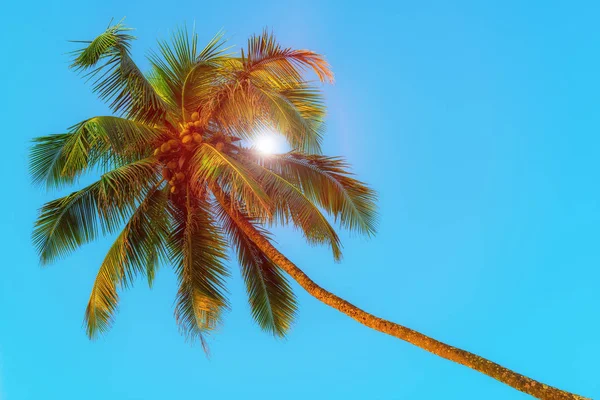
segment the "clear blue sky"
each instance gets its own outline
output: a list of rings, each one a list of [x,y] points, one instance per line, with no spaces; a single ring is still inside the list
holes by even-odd
[[[329,108],[326,154],[347,156],[357,174],[380,192],[381,231],[373,241],[344,235],[345,260],[335,265],[326,249],[307,247],[295,231],[278,231],[278,246],[320,284],[369,311],[484,356],[547,383],[593,397],[600,397],[599,287],[600,283],[600,34],[598,2],[554,1],[325,2],[313,0],[286,2],[108,1],[11,2],[5,5],[2,26],[2,169],[4,176],[0,238],[3,250],[0,283],[0,399],[5,400],[46,399],[126,400],[203,399],[523,399],[527,397],[487,377],[366,328],[318,302],[296,287],[302,305],[294,328],[286,340],[276,340],[260,331],[251,319],[236,265],[230,283],[233,307],[220,334],[212,340],[212,358],[207,361],[199,346],[192,347],[178,334],[172,312],[176,283],[170,268],[162,269],[152,291],[143,282],[123,295],[115,328],[101,340],[89,342],[82,327],[83,313],[96,270],[111,241],[105,239],[46,269],[40,269],[29,236],[38,206],[52,197],[31,187],[26,166],[28,141],[34,136],[58,132],[87,117],[108,112],[83,81],[67,68],[70,39],[91,39],[105,28],[111,17],[127,17],[127,23],[137,29],[134,55],[142,66],[148,66],[143,55],[178,24],[195,22],[203,42],[223,27],[235,45],[242,45],[249,34],[271,26],[283,44],[324,52],[335,69],[336,84],[325,89]]]

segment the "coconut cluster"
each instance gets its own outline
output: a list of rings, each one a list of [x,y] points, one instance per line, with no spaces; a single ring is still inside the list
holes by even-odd
[[[162,172],[164,180],[167,180],[170,186],[170,192],[174,194],[179,192],[182,185],[185,179],[186,174],[185,168],[194,145],[202,143],[204,139],[201,133],[201,124],[199,120],[199,114],[195,111],[191,117],[191,121],[183,124],[179,133],[179,139],[173,138],[163,142],[155,149],[154,154],[166,164]]]
[[[199,114],[195,111],[191,116],[191,121],[181,125],[181,129],[179,133],[179,138],[171,138],[159,144],[153,154],[166,164],[162,171],[164,180],[167,180],[170,186],[170,192],[174,194],[178,193],[183,185],[186,175],[186,167],[194,147],[204,142],[212,144],[218,151],[233,150],[232,142],[239,141],[239,138],[227,136],[219,133],[206,135],[199,120]]]

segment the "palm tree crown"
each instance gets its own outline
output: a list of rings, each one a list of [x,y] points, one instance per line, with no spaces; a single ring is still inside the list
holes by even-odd
[[[120,23],[112,26],[74,55],[73,68],[87,75],[100,99],[107,101],[114,115],[93,117],[74,125],[65,133],[37,137],[31,150],[30,165],[34,182],[52,189],[75,183],[83,173],[99,172],[99,181],[43,206],[33,232],[33,240],[43,264],[51,263],[102,234],[118,234],[101,265],[85,313],[86,333],[92,338],[110,329],[118,304],[118,289],[130,286],[141,274],[151,285],[159,264],[172,264],[180,282],[174,316],[184,335],[204,341],[204,334],[218,327],[223,310],[228,307],[225,279],[229,272],[225,261],[229,246],[237,253],[253,317],[264,330],[283,337],[290,327],[297,307],[295,297],[280,268],[240,229],[240,219],[253,225],[263,237],[269,239],[268,226],[290,223],[299,229],[310,244],[328,244],[336,261],[341,257],[341,243],[325,212],[343,227],[369,236],[376,230],[375,193],[352,176],[344,159],[320,155],[325,109],[319,88],[306,79],[306,72],[313,72],[321,82],[333,82],[333,75],[324,57],[311,51],[282,48],[268,31],[249,38],[247,46],[237,55],[230,52],[219,34],[202,49],[198,47],[197,37],[184,29],[175,32],[169,42],[159,42],[159,52],[150,54],[150,72],[142,73],[130,56],[131,31]],[[276,155],[262,155],[248,144],[267,127],[283,134],[292,151]]]

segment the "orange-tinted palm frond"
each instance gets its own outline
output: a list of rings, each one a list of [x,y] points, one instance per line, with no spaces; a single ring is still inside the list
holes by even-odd
[[[259,74],[265,71],[282,83],[293,79],[297,81],[302,81],[303,73],[310,70],[316,74],[320,81],[332,83],[334,79],[334,76],[329,65],[323,56],[310,50],[296,50],[289,48],[282,48],[273,35],[265,29],[261,35],[254,35],[249,38],[246,52],[242,52],[242,60],[246,72]]]
[[[318,208],[305,194],[300,187],[269,169],[255,164],[251,167],[250,163],[246,162],[245,166],[268,195],[272,202],[274,211],[272,216],[261,214],[260,219],[271,223],[284,225],[292,223],[302,231],[307,241],[311,244],[326,244],[330,246],[334,259],[339,262],[342,256],[340,239],[335,230]]]
[[[349,166],[342,158],[317,155],[307,155],[293,152],[279,155],[263,155],[256,153],[257,160],[267,168],[282,176],[299,187],[307,197],[331,214],[344,228],[371,236],[375,233],[377,224],[376,193],[365,184],[354,178],[349,170]]]
[[[213,184],[217,184],[230,194],[234,200],[243,204],[247,204],[251,213],[256,214],[262,214],[271,215],[271,200],[265,191],[252,175],[245,165],[234,158],[218,150],[211,144],[203,143],[197,149],[192,159],[190,172],[193,184],[198,185],[209,186]]]

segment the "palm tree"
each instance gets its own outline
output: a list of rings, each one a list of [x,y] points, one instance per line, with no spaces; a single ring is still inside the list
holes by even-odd
[[[342,227],[369,236],[374,234],[376,226],[375,192],[352,175],[344,159],[320,155],[325,108],[319,89],[305,78],[310,71],[322,82],[333,82],[333,75],[324,57],[311,51],[282,48],[268,31],[250,38],[246,49],[235,55],[228,51],[220,33],[201,50],[194,35],[183,29],[175,32],[170,42],[159,42],[159,51],[150,55],[151,70],[144,75],[130,57],[131,31],[119,22],[74,53],[73,67],[93,82],[93,90],[108,103],[115,116],[96,116],[72,126],[66,133],[37,137],[31,150],[30,167],[34,183],[57,189],[77,182],[83,173],[100,173],[99,181],[42,206],[32,238],[44,266],[104,234],[118,233],[97,274],[85,313],[86,332],[91,339],[111,328],[118,304],[118,290],[130,286],[138,276],[145,276],[151,286],[159,264],[172,264],[179,281],[175,312],[176,321],[183,335],[201,342],[206,351],[205,336],[219,326],[223,310],[228,307],[224,278],[229,274],[225,262],[228,246],[237,253],[253,316],[261,328],[277,336],[284,336],[290,327],[298,305],[284,272],[317,299],[371,328],[409,342],[439,356],[474,369],[535,397],[546,399],[583,399],[576,395],[543,384],[466,351],[448,345],[403,326],[375,317],[320,287],[272,245],[269,226],[291,224],[299,229],[309,243],[329,245],[336,260],[341,259],[340,240],[323,211]],[[257,134],[267,128],[275,129],[285,137],[292,151],[277,155],[262,155],[248,145]]]

